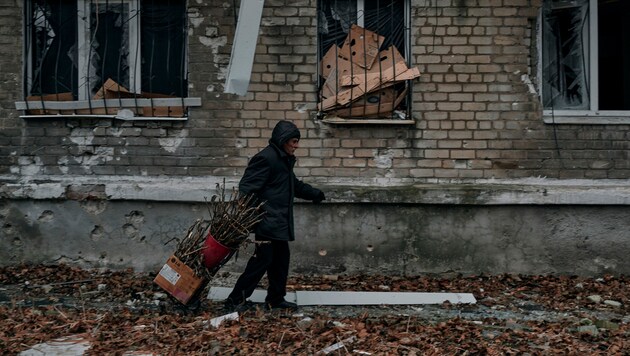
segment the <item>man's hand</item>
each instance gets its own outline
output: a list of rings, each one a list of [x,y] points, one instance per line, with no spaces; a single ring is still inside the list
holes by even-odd
[[[321,201],[325,200],[325,196],[323,192],[321,190],[318,195],[314,200],[313,198],[313,203],[317,204],[323,202]]]

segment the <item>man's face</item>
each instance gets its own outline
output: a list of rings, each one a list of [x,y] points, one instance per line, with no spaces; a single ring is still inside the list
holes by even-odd
[[[292,138],[287,141],[287,142],[283,144],[283,148],[286,153],[291,156],[293,156],[297,148],[299,148],[299,139],[297,138]]]

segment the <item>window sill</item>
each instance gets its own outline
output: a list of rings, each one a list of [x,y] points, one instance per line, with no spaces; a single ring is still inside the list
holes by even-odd
[[[330,124],[337,124],[344,125],[356,124],[379,125],[411,125],[415,124],[415,120],[393,119],[346,119],[338,117],[328,117],[322,120],[322,122]]]
[[[20,115],[20,118],[25,119],[95,119],[114,119],[126,121],[187,121],[189,117],[174,117],[162,116],[158,117],[154,116],[137,116],[115,115],[93,115],[71,114],[50,114],[48,115]]]
[[[70,101],[23,101],[15,103],[16,109],[26,112],[20,118],[59,118],[70,117],[77,118],[81,117],[90,118],[111,118],[130,121],[135,120],[186,120],[185,112],[188,107],[201,106],[201,98],[188,98],[137,98],[101,99]]]
[[[543,122],[547,124],[577,124],[600,125],[630,124],[630,116],[626,113],[621,114],[617,113],[595,114],[587,115],[555,114],[553,115],[549,112],[545,111],[543,114]]]

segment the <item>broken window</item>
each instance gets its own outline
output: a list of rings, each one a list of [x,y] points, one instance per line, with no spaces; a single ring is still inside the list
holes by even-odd
[[[542,53],[542,96],[545,109],[562,110],[570,110],[578,114],[587,115],[604,111],[623,111],[630,110],[630,27],[626,20],[630,15],[630,2],[621,0],[548,0],[543,3],[542,29],[543,38]]]
[[[124,108],[128,109],[125,115],[140,116],[184,116],[185,108],[188,104],[184,99],[187,93],[186,43],[187,29],[186,2],[177,0],[30,0],[27,4],[26,37],[26,91],[27,99],[21,107],[31,114],[113,114]],[[43,104],[50,101],[79,101],[88,103],[68,105],[61,110],[62,105],[50,105],[46,108]],[[106,99],[119,99],[118,103],[113,104]]]
[[[319,110],[321,114],[332,117],[351,118],[410,119],[410,108],[411,80],[419,76],[418,68],[408,68],[409,37],[408,16],[409,1],[405,0],[318,0],[318,41],[320,58],[319,79]]]

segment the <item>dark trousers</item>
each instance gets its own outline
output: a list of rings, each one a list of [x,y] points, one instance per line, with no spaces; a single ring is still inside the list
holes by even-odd
[[[238,279],[233,290],[227,299],[234,304],[239,304],[246,300],[253,292],[266,272],[269,286],[267,291],[266,302],[273,305],[282,302],[286,293],[286,286],[288,274],[290,255],[288,241],[271,241],[260,244],[256,244],[254,255],[250,258],[244,271]]]

